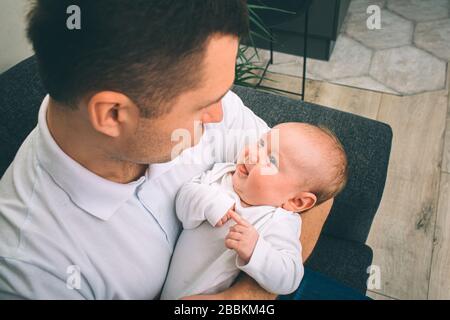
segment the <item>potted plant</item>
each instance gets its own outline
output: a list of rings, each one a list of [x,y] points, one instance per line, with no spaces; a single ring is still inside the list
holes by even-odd
[[[264,12],[264,10],[268,10],[277,12],[293,14],[293,12],[269,6],[263,4],[249,3],[248,6],[250,25],[250,29],[248,43],[250,44],[240,44],[238,51],[236,67],[235,84],[238,85],[255,87],[255,82],[259,83],[263,80],[264,76],[263,72],[265,68],[259,65],[260,58],[258,54],[258,50],[255,45],[253,39],[255,37],[268,41],[273,37],[265,24],[259,15],[259,12]]]

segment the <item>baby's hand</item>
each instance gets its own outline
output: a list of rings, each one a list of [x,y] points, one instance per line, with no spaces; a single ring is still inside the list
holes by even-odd
[[[227,212],[215,226],[216,227],[220,227],[224,225],[227,221],[231,219],[231,215],[230,212],[234,212],[235,208],[235,205],[232,205],[234,206],[227,211]]]
[[[235,250],[239,256],[244,262],[246,264],[249,262],[252,255],[258,239],[259,235],[256,229],[248,222],[236,213],[235,211],[230,212],[230,216],[237,224],[230,228],[229,232],[225,239],[225,244],[227,248]]]

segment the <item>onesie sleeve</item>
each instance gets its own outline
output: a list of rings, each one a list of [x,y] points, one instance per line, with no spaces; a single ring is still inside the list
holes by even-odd
[[[264,234],[259,237],[250,261],[244,265],[242,260],[237,255],[236,260],[236,266],[257,281],[261,287],[268,291],[279,295],[292,293],[298,288],[304,273],[304,268],[301,259],[301,246],[300,242],[301,222],[300,215],[283,210],[283,212],[276,212],[277,216]]]
[[[214,170],[221,170],[220,166],[216,165],[213,169],[196,177],[189,182],[184,184],[180,189],[176,198],[176,213],[178,218],[182,223],[184,229],[193,229],[197,227],[206,220],[213,226],[220,220],[235,203],[235,199],[219,185],[212,185],[209,177],[214,174]]]

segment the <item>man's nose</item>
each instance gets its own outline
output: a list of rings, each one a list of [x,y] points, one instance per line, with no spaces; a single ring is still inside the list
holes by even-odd
[[[222,121],[223,119],[223,114],[222,101],[218,103],[213,105],[207,108],[202,116],[201,122],[205,123],[218,123]]]

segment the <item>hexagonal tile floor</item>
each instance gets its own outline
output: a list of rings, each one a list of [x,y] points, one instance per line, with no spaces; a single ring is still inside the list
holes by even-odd
[[[338,40],[335,46],[333,54],[329,61],[312,60],[307,69],[313,74],[317,75],[320,79],[330,80],[339,78],[354,77],[358,77],[368,73],[372,56],[372,51],[358,42],[350,38],[343,35]]]
[[[361,13],[352,13],[346,23],[346,34],[351,37],[359,41],[366,46],[376,50],[408,45],[412,43],[413,33],[413,23],[397,15],[386,10],[381,11],[381,29],[368,30],[366,23],[368,16],[365,12]]]
[[[308,60],[307,73],[307,78],[400,95],[407,95],[443,89],[446,84],[446,66],[450,58],[450,0],[352,0],[330,61]],[[274,63],[268,71],[301,77],[302,58],[279,53],[275,53]],[[366,23],[369,16],[366,9],[371,5],[377,5],[381,11],[381,30],[368,30]],[[268,57],[267,50],[261,56]]]
[[[446,0],[390,0],[387,5],[388,9],[404,17],[409,20],[417,22],[438,20],[448,17],[449,6],[449,2]]]
[[[411,46],[407,46],[377,51],[374,55],[369,74],[373,78],[398,92],[405,94],[414,94],[439,88],[445,83],[446,73],[446,66],[444,62],[428,53],[424,51]]]
[[[352,0],[354,1],[351,1],[348,11],[352,13],[366,13],[367,9],[370,5],[376,5],[382,8],[386,5],[386,0]]]
[[[421,48],[430,52],[436,56],[444,60],[449,61],[450,59],[450,19],[441,20],[428,22],[419,23],[417,24],[414,36],[414,43],[417,47]]]

